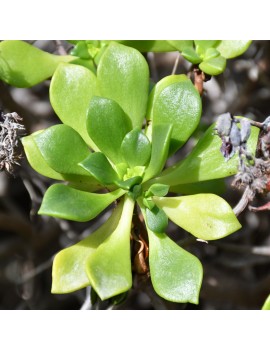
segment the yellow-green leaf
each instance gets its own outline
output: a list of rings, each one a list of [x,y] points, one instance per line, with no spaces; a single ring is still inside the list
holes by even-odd
[[[104,300],[124,292],[130,289],[132,285],[131,258],[130,255],[130,235],[134,203],[132,199],[126,196],[121,218],[116,228],[113,232],[97,249],[88,259],[86,267],[87,272],[91,285],[98,294],[102,300]]]
[[[88,68],[73,64],[61,64],[57,69],[52,79],[50,87],[50,101],[55,112],[63,123],[71,127],[79,133],[84,140],[93,150],[98,151],[98,149],[87,133],[86,124],[87,111],[89,106],[90,101],[95,92],[96,86],[96,77]]]
[[[114,231],[120,219],[123,207],[123,200],[116,208],[109,219],[93,233],[83,240],[72,246],[62,250],[56,255],[53,262],[52,275],[52,293],[58,294],[69,293],[87,286],[91,284],[86,273],[86,263],[88,259],[96,250],[101,243]]]
[[[173,128],[172,131],[169,154],[172,154],[184,144],[195,130],[200,120],[201,114],[201,100],[199,94],[190,80],[184,75],[175,75],[163,78],[153,89],[150,96],[147,113],[147,119],[152,120],[153,127],[157,124],[172,124]]]
[[[121,197],[125,192],[124,190],[120,189],[110,193],[102,194],[91,193],[75,189],[63,184],[54,184],[46,191],[40,208],[38,214],[45,215],[82,222],[88,221],[94,218],[105,209],[114,201]]]
[[[235,215],[229,204],[222,198],[214,194],[198,194],[194,195],[177,197],[152,197],[157,206],[161,208],[172,221],[192,234],[196,237],[205,240],[216,240],[224,237],[240,229],[241,225]]]
[[[103,54],[98,65],[97,76],[97,83],[100,96],[112,99],[118,103],[124,111],[130,118],[134,127],[141,127],[145,116],[147,104],[149,84],[149,70],[148,65],[142,54],[135,49],[113,42],[112,42]]]
[[[149,242],[149,261],[150,265],[151,279],[154,289],[157,293],[159,295],[167,300],[180,303],[188,303],[198,304],[200,290],[202,281],[203,271],[202,266],[198,258],[193,255],[179,246],[166,235],[162,233],[158,234],[148,230]]]
[[[250,40],[222,40],[216,48],[224,58],[233,58],[238,56],[242,54],[247,50],[250,45],[252,41]]]
[[[51,77],[55,71],[58,65],[62,62],[71,62],[77,58],[69,55],[64,56],[54,55],[41,50],[25,42],[17,40],[7,40],[0,43],[0,79],[11,85],[22,88],[33,86]]]

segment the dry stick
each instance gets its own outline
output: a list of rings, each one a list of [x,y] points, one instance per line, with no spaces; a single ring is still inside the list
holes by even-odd
[[[40,203],[41,201],[41,196],[38,196],[32,185],[30,181],[22,176],[21,177],[21,178],[26,189],[30,197],[32,203]]]
[[[61,55],[67,55],[67,53],[61,41],[62,40],[54,40],[56,48],[60,56]]]
[[[81,310],[90,310],[92,308],[91,297],[90,298],[91,290],[91,286],[87,286],[86,289],[86,295],[85,300],[80,309]]]
[[[239,216],[247,206],[249,202],[253,195],[254,195],[252,190],[247,186],[240,200],[237,205],[233,208],[233,212],[234,212],[236,216]]]
[[[53,260],[55,255],[53,255],[50,259],[41,264],[34,269],[30,271],[24,275],[22,277],[17,283],[18,284],[23,284],[30,280],[44,271],[51,267],[52,265]]]
[[[179,53],[178,54],[175,61],[172,72],[171,74],[174,75],[175,74],[179,63],[180,57],[181,57]]]
[[[249,120],[251,125],[260,128],[258,129],[263,129],[264,125],[264,123],[251,120]]]

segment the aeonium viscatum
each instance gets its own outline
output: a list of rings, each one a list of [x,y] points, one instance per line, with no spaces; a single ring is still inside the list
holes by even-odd
[[[236,163],[226,163],[220,153],[220,139],[213,134],[213,125],[203,136],[190,154],[182,161],[164,170],[168,157],[181,148],[197,128],[201,115],[201,98],[190,80],[184,75],[175,75],[163,78],[149,94],[149,72],[147,63],[142,55],[135,49],[113,42],[107,48],[100,59],[96,75],[84,67],[67,63],[60,64],[54,73],[50,87],[50,101],[62,123],[23,138],[24,148],[30,164],[37,172],[61,182],[51,186],[44,195],[39,214],[57,217],[75,221],[90,221],[111,205],[115,204],[110,217],[95,231],[78,243],[59,252],[54,258],[52,293],[68,293],[90,285],[103,300],[128,291],[132,285],[132,261],[138,252],[131,252],[130,241],[136,239],[149,247],[149,257],[144,257],[155,291],[169,301],[197,303],[202,279],[202,266],[198,258],[175,243],[166,235],[168,219],[201,240],[217,240],[232,233],[240,228],[240,224],[226,201],[211,191],[215,186],[215,180],[238,172]],[[141,224],[145,229],[143,233],[136,231],[135,216],[140,217]]]

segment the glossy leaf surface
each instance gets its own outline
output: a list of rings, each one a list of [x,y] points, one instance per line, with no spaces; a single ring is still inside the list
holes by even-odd
[[[131,262],[130,255],[130,234],[134,203],[130,198],[126,197],[121,218],[117,227],[113,232],[98,248],[89,258],[87,264],[87,273],[90,280],[91,284],[102,300],[104,300],[126,291],[131,288],[132,284]]]
[[[189,47],[193,45],[193,40],[120,40],[118,42],[131,47],[135,48],[140,51],[143,52],[160,52],[175,51],[177,50],[182,51],[184,48]]]
[[[168,40],[167,42],[171,45],[176,49],[180,51],[181,53],[184,50],[188,48],[192,48],[193,46],[193,40]]]
[[[119,105],[114,100],[98,97],[95,96],[91,101],[88,111],[87,122],[87,128],[88,134],[102,152],[115,164],[125,162],[125,160],[121,152],[121,144],[126,134],[133,128],[130,120]]]
[[[223,57],[227,58],[227,59],[236,57],[244,53],[249,47],[251,43],[251,40],[222,40],[216,48],[220,53]]]
[[[163,175],[155,179],[156,182],[170,185],[174,185],[190,183],[195,183],[199,181],[202,181],[227,177],[236,174],[238,170],[238,158],[236,154],[233,158],[226,162],[220,151],[221,143],[221,139],[216,135],[214,133],[215,124],[209,127],[209,128],[204,135],[199,141],[190,154],[182,161],[164,171]],[[251,153],[255,154],[259,129],[255,127],[251,127],[251,135],[247,143],[247,148]]]
[[[114,183],[123,189],[128,190],[132,188],[133,186],[138,185],[141,183],[142,179],[143,178],[139,176],[135,176],[126,180],[119,180]]]
[[[217,40],[196,40],[194,41],[196,48],[197,52],[202,54],[205,53],[208,48],[216,47],[219,43],[221,41]]]
[[[102,56],[100,60],[97,72],[97,78],[98,90],[100,95],[114,100],[121,106],[124,111],[131,119],[133,127],[141,127],[145,115],[147,104],[149,84],[149,70],[148,65],[141,53],[134,49],[114,42],[112,42]]]
[[[177,197],[166,197],[164,198],[152,197],[157,206],[164,210],[167,216],[175,223],[198,238],[205,240],[216,240],[224,237],[240,229],[241,225],[237,219],[232,209],[226,201],[220,197],[213,194],[198,194],[194,195]]]
[[[166,162],[169,150],[171,134],[173,128],[172,124],[155,124],[152,129],[152,143],[151,156],[149,164],[145,172],[144,181],[146,181],[161,172]]]
[[[157,196],[162,197],[166,196],[169,190],[169,186],[168,185],[160,184],[156,183],[151,186],[145,194],[146,197],[151,196]]]
[[[64,176],[61,174],[57,172],[52,168],[51,168],[45,160],[36,144],[34,139],[36,135],[37,135],[43,132],[42,131],[38,131],[28,136],[21,138],[22,142],[27,159],[33,169],[39,173],[47,177],[54,179],[60,180],[64,180]]]
[[[72,128],[66,125],[62,124],[53,126],[35,135],[34,140],[46,162],[57,172],[67,174],[90,175],[83,168],[78,165],[78,163],[86,158],[90,152],[88,147],[79,134]]]
[[[86,59],[76,58],[73,62],[72,60],[72,64],[78,65],[86,68],[92,72],[92,73],[96,74],[96,67],[92,59]]]
[[[190,80],[184,75],[169,76],[163,79],[156,85],[151,94],[148,109],[147,118],[152,120],[153,126],[157,124],[173,124],[169,154],[173,153],[184,144],[197,127],[201,116],[201,100],[199,94]]]
[[[40,208],[38,214],[45,215],[82,222],[88,221],[94,218],[114,201],[124,194],[125,190],[119,189],[110,193],[102,194],[98,194],[81,191],[62,184],[54,184],[46,191]]]
[[[0,79],[11,85],[22,88],[33,86],[51,77],[59,64],[59,63],[72,61],[76,58],[68,55],[64,56],[54,55],[43,51],[25,42],[17,40],[8,40],[0,42]]]
[[[153,198],[145,198],[144,196],[142,203],[147,209],[151,210],[156,206],[153,200],[151,199]]]
[[[151,275],[151,280],[156,293],[167,300],[180,303],[184,303],[189,302],[194,304],[198,304],[200,290],[202,281],[203,271],[202,266],[198,258],[183,249],[174,242],[165,234],[158,234],[148,230],[149,240],[149,259]]]
[[[88,51],[88,49],[86,41],[82,40],[81,42],[80,40],[70,52],[71,55],[77,56],[81,58],[82,59],[89,59],[91,57]]]
[[[52,271],[52,292],[57,294],[68,293],[85,287],[91,284],[86,273],[86,264],[88,259],[98,247],[115,229],[120,219],[123,206],[121,202],[106,222],[93,233],[83,240],[72,246],[62,250],[55,256]]]
[[[107,185],[113,184],[114,182],[118,180],[118,176],[117,174],[104,154],[99,152],[95,152],[95,153],[90,154],[86,159],[79,163],[79,165],[85,169],[87,171],[94,177],[102,184]]]
[[[143,166],[147,164],[150,158],[151,152],[151,145],[149,140],[145,134],[141,132],[141,129],[135,128],[125,136],[121,145],[121,151],[124,158],[127,164],[131,167],[139,166]]]
[[[90,139],[86,129],[86,120],[89,103],[95,92],[96,86],[96,76],[88,69],[79,65],[69,64],[60,64],[52,79],[50,87],[50,101],[54,110],[63,123],[71,127],[77,131],[91,148],[97,151],[97,148],[91,139]]]
[[[191,47],[192,48],[187,48],[182,51],[182,53],[181,53],[184,58],[194,64],[197,64],[201,62],[202,60],[202,58],[197,54],[196,50]]]
[[[219,56],[217,57],[211,58],[202,62],[199,64],[199,68],[204,72],[210,75],[217,75],[221,73],[225,70],[226,64],[226,60],[223,56]]]
[[[220,56],[220,55],[219,51],[214,48],[208,48],[205,53],[204,58],[205,61],[209,60],[213,58],[215,58],[219,56]]]
[[[146,208],[145,215],[145,221],[146,219],[147,226],[150,230],[155,232],[158,233],[162,233],[167,229],[168,223],[168,218],[164,211],[155,205],[152,209]]]
[[[150,52],[148,51],[154,52],[158,52],[175,51],[175,47],[168,42],[170,41],[164,40],[119,40],[118,42],[124,45],[132,47],[142,52]]]
[[[22,138],[22,142],[27,159],[33,169],[39,173],[45,176],[53,179],[69,181],[69,184],[76,188],[80,190],[91,191],[96,191],[100,189],[100,185],[98,183],[95,178],[91,177],[90,175],[70,174],[61,173],[57,172],[51,167],[49,165],[44,158],[41,153],[35,141],[35,137],[39,134],[43,133],[43,131],[38,131],[26,137]]]

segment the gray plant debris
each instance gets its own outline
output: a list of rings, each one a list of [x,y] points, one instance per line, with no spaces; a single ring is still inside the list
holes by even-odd
[[[5,114],[1,111],[0,120],[0,171],[7,171],[8,173],[12,173],[14,169],[14,165],[19,165],[19,161],[22,156],[19,150],[19,140],[20,136],[24,134],[25,130],[25,126],[21,124],[22,118],[15,112]]]

